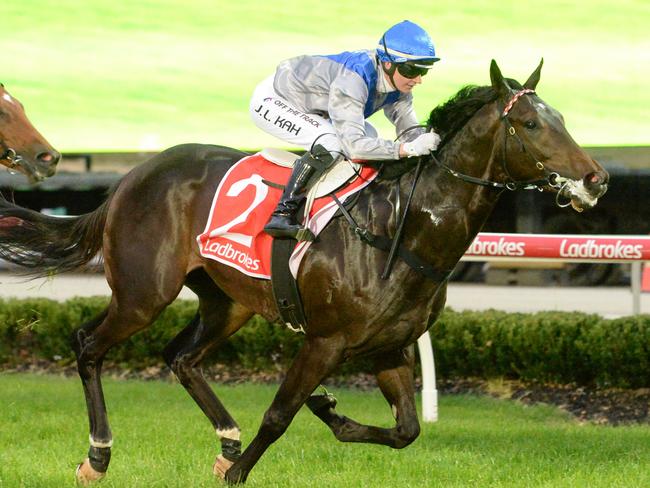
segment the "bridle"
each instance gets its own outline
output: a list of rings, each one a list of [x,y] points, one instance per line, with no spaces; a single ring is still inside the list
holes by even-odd
[[[14,149],[6,145],[5,141],[0,141],[0,148],[4,150],[0,158],[0,162],[8,162],[9,164],[5,165],[8,171],[10,172],[19,166],[22,158]]]
[[[542,192],[544,187],[549,186],[553,188],[560,189],[569,180],[554,172],[549,172],[545,167],[543,163],[532,156],[519,136],[508,117],[510,111],[514,105],[523,95],[536,93],[531,89],[523,89],[514,93],[510,99],[505,105],[500,117],[503,122],[504,132],[504,139],[501,163],[502,168],[510,181],[503,183],[470,176],[459,172],[451,168],[447,165],[441,162],[432,154],[431,157],[434,162],[455,177],[472,184],[500,189],[504,189],[512,191],[521,190],[529,190],[536,189]],[[517,181],[512,177],[507,165],[507,148],[509,137],[515,137],[519,143],[523,151],[531,160],[539,170],[545,172],[545,178],[523,181]]]
[[[570,181],[555,172],[549,172],[544,165],[530,154],[509,119],[508,114],[516,102],[524,95],[535,93],[533,89],[523,89],[514,93],[504,107],[500,117],[503,122],[504,132],[503,153],[501,161],[502,168],[510,181],[503,183],[470,176],[456,171],[438,160],[432,152],[429,156],[434,163],[443,168],[453,176],[463,181],[482,186],[511,191],[536,189],[542,191],[547,186],[559,189],[558,198],[564,186]],[[390,276],[395,257],[399,254],[411,267],[434,281],[438,280],[443,273],[426,263],[408,256],[400,244],[406,218],[412,197],[424,164],[424,158],[419,158],[409,195],[400,219],[398,215],[398,223],[396,231],[389,249],[389,254],[381,278],[385,280]],[[545,178],[523,181],[518,181],[512,178],[507,166],[507,145],[509,137],[515,137],[521,146],[523,151],[531,160],[539,170],[546,173]],[[374,242],[380,239],[376,236],[369,234],[367,230],[360,229],[352,219],[348,218],[356,233],[369,244],[377,246]],[[400,134],[397,139],[406,132],[417,127],[415,126],[407,129]],[[444,281],[448,278],[450,271],[445,274]],[[564,206],[560,202],[556,199],[557,205]],[[395,207],[399,207],[399,199]]]

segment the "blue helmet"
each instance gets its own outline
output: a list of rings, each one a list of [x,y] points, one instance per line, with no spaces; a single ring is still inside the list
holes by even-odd
[[[407,20],[404,20],[388,29],[379,41],[376,52],[381,62],[402,63],[409,61],[414,62],[421,61],[427,68],[440,59],[436,55],[433,43],[426,31],[416,24]]]

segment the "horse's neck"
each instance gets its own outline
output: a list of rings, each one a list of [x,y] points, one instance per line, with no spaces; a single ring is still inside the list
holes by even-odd
[[[430,164],[424,169],[413,196],[413,204],[410,214],[414,217],[410,225],[414,246],[422,247],[421,251],[431,255],[446,256],[445,260],[451,262],[459,258],[480,230],[492,211],[499,197],[500,191],[493,188],[467,183],[451,175],[445,170],[434,164]],[[482,141],[471,140],[459,133],[458,142],[451,141],[439,157],[443,163],[456,170],[475,177],[493,180],[501,178],[498,152],[494,150],[496,137],[494,131]],[[402,184],[402,192],[406,192],[413,179],[413,172]]]

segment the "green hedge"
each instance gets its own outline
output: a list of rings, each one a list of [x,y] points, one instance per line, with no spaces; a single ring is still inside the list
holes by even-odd
[[[650,387],[650,315],[643,315],[607,320],[599,316],[580,313],[546,312],[531,314],[509,313],[496,311],[458,313],[447,311],[430,330],[437,368],[444,377],[480,377],[484,378],[503,377],[543,382],[572,383],[591,385],[630,387]]]
[[[496,311],[461,313],[447,310],[430,330],[435,357],[437,375],[442,378],[461,377],[495,378],[500,377],[546,382],[625,387],[650,387],[650,316],[646,315],[607,320],[593,314],[546,312],[531,314],[508,313]],[[75,327],[100,313],[107,304],[107,298],[78,298],[62,302],[47,300],[0,300],[0,365],[7,368],[32,358],[69,363],[75,360],[69,345],[69,335]],[[254,369],[285,368],[301,345],[303,336],[255,317],[212,356],[210,360]],[[166,309],[153,326],[110,352],[106,361],[134,368],[163,364],[161,353],[164,347],[195,315],[196,302],[179,300]],[[349,373],[368,363],[348,365],[342,372]]]

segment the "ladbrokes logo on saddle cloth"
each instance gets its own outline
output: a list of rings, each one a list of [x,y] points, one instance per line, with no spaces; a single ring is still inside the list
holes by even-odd
[[[227,172],[217,189],[205,229],[197,238],[201,255],[231,266],[248,275],[259,278],[270,279],[270,264],[272,237],[265,233],[263,229],[281,196],[282,190],[266,185],[263,180],[281,184],[285,184],[291,173],[291,169],[270,163],[260,153],[241,159]],[[338,209],[331,197],[327,196],[315,200],[306,226],[317,236]],[[337,197],[342,201],[348,196],[368,185],[377,175],[377,170],[364,166],[361,170],[361,176],[354,179],[350,184],[336,191]],[[297,245],[291,258],[291,272],[296,276],[300,260],[311,243],[302,242]]]

